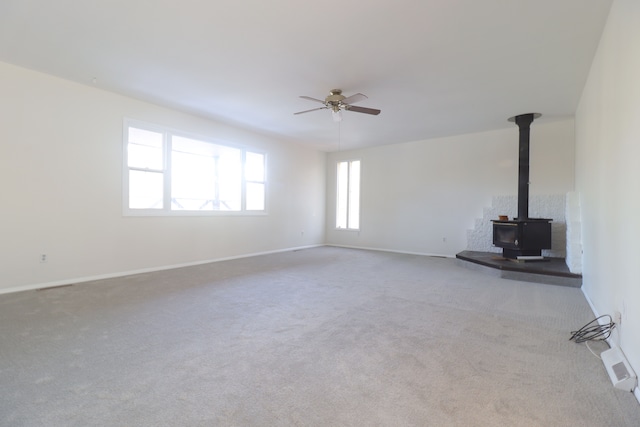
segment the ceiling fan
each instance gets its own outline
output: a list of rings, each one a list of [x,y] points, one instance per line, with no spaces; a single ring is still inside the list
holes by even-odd
[[[331,109],[334,121],[341,121],[342,117],[341,112],[344,110],[373,115],[378,115],[381,110],[351,105],[366,99],[368,97],[360,93],[347,97],[344,96],[341,89],[332,89],[324,101],[314,98],[306,96],[299,96],[301,98],[320,103],[325,105],[321,107],[294,113],[296,115],[324,109]]]

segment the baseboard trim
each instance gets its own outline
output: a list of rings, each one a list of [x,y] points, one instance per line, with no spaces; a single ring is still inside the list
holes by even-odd
[[[332,244],[325,244],[325,246],[340,247],[345,248],[366,250],[375,251],[397,253],[402,254],[423,256],[443,258],[455,258],[455,256],[442,254],[427,253],[406,251],[390,249],[382,248],[367,247],[346,245]]]
[[[111,273],[73,278],[54,281],[13,287],[0,289],[0,295],[3,294],[44,289],[72,285],[99,280],[108,279],[146,273],[175,269],[231,260],[278,253],[288,252],[324,246],[324,244],[311,245],[259,252],[219,258],[183,263],[161,266]]]

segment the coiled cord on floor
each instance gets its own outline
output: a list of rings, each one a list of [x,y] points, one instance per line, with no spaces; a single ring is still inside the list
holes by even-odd
[[[615,327],[616,325],[613,321],[610,315],[602,315],[591,321],[578,330],[576,331],[571,331],[572,335],[569,340],[573,340],[577,343],[580,343],[588,341],[601,340],[605,340],[610,337],[611,332]],[[598,321],[603,318],[608,318],[610,322],[601,325]]]

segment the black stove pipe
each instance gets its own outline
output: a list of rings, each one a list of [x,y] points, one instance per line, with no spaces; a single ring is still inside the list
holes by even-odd
[[[529,189],[530,153],[530,124],[537,118],[542,115],[538,113],[529,113],[512,117],[507,120],[514,122],[519,126],[519,163],[518,186],[518,209],[517,220],[524,220],[528,219]]]

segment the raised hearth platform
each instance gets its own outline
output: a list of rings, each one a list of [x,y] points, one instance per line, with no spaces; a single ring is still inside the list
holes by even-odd
[[[470,268],[499,277],[507,279],[580,288],[582,284],[582,275],[571,273],[566,265],[564,258],[545,258],[544,261],[531,261],[523,262],[504,258],[498,253],[473,251],[462,251],[456,255],[457,263],[463,267]]]

